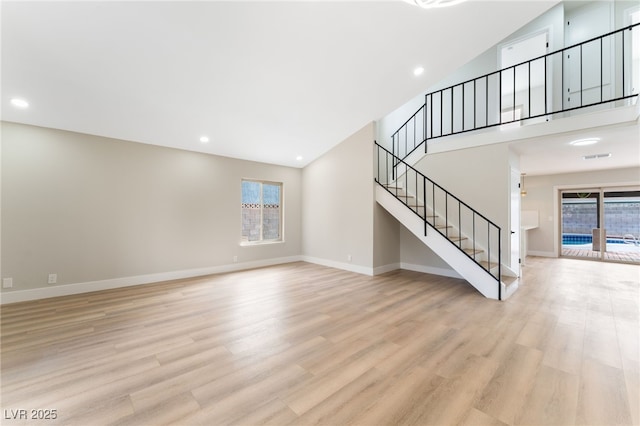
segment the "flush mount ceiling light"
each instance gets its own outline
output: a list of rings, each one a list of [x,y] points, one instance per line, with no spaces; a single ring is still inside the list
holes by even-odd
[[[199,140],[200,140],[201,143],[207,143],[209,142],[209,138],[206,136],[201,136]]]
[[[424,67],[420,66],[417,66],[413,71],[414,76],[419,76],[423,74],[425,70]]]
[[[302,161],[303,160],[303,156],[299,155],[296,157],[297,162],[298,161]]]
[[[410,3],[426,9],[452,6],[466,1],[467,0],[405,0]]]
[[[11,102],[12,105],[18,108],[22,108],[23,109],[28,108],[29,104],[26,100],[18,98],[12,98],[10,102]]]
[[[570,145],[575,146],[583,146],[592,145],[597,143],[601,140],[598,138],[587,138],[583,139],[575,140],[569,143]]]

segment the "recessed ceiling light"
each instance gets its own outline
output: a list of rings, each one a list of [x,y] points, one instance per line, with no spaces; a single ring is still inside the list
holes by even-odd
[[[207,143],[209,142],[209,138],[206,136],[201,136],[199,140],[201,140],[199,141],[203,143]]]
[[[420,7],[425,9],[442,7],[452,6],[463,2],[467,0],[404,0],[414,4]]]
[[[419,76],[423,74],[425,70],[422,66],[419,66],[415,68],[413,72],[414,76]]]
[[[26,100],[18,98],[12,98],[11,100],[11,104],[16,107],[19,108],[26,108],[30,105],[29,104]]]
[[[296,157],[297,162],[298,161],[302,161],[303,160],[303,156],[299,155]]]
[[[597,143],[601,140],[598,138],[586,138],[584,139],[575,140],[571,142],[570,141],[570,145],[575,146],[583,146],[592,145]]]

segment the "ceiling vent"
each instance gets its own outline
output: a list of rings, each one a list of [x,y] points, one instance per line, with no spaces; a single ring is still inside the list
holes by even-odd
[[[608,158],[612,156],[612,154],[610,153],[606,153],[602,154],[598,154],[590,155],[583,156],[583,159],[586,160],[597,159],[604,158]]]

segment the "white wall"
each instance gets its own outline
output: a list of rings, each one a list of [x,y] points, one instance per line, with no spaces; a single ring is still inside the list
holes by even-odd
[[[510,241],[509,237],[510,217],[510,160],[512,156],[507,143],[475,147],[461,150],[434,153],[426,156],[415,165],[417,169],[439,184],[445,189],[462,200],[502,229],[502,259],[504,263],[509,264]]]
[[[573,173],[536,176],[527,176],[525,182],[527,196],[522,198],[522,210],[529,211],[538,211],[539,227],[528,231],[528,254],[553,257],[557,255],[556,247],[558,246],[560,216],[558,198],[558,190],[563,188],[567,189],[581,186],[586,188],[599,187],[633,185],[640,185],[640,168],[627,168],[623,169],[603,170],[582,173]]]
[[[400,252],[400,256],[402,268],[422,272],[454,277],[461,277],[450,266],[406,228],[401,225],[400,233],[401,243]]]
[[[400,268],[401,256],[400,248],[401,244],[401,238],[400,229],[403,228],[397,220],[381,206],[374,201],[374,235],[373,258],[374,274],[382,273],[391,270]]]
[[[233,255],[238,257],[238,265],[274,261],[301,255],[301,194],[302,172],[298,169],[239,160],[88,135],[2,122],[2,277],[13,277],[13,288],[2,290],[8,292],[47,287],[48,273],[57,273],[58,285],[83,283],[153,275],[157,279],[162,279],[164,274],[183,270],[183,276],[233,264]],[[285,210],[284,243],[241,247],[241,178],[252,178],[283,182]]]

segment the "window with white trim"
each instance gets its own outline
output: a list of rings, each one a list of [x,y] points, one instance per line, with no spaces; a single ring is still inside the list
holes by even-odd
[[[242,179],[242,186],[241,207],[242,213],[242,243],[247,244],[282,241],[283,218],[282,199],[282,183]]]

